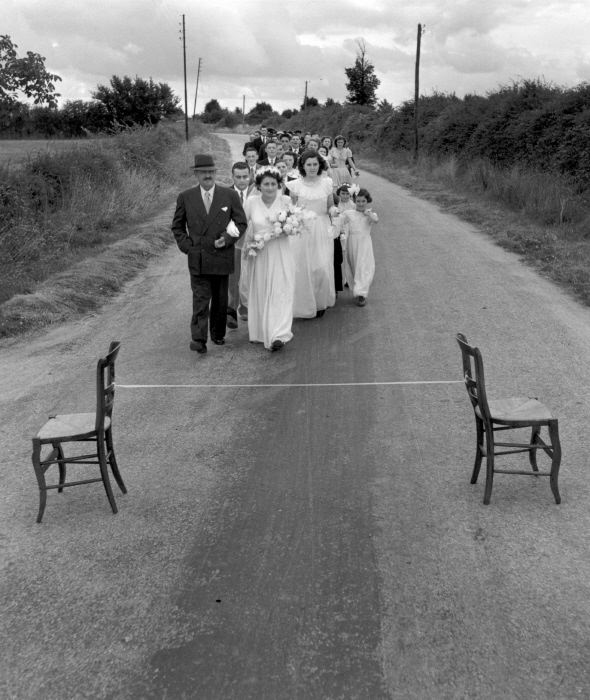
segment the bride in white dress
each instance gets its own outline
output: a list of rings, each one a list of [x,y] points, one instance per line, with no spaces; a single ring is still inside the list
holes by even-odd
[[[273,351],[280,350],[293,336],[292,330],[294,285],[294,264],[292,251],[288,236],[281,236],[267,241],[262,249],[256,250],[256,256],[247,256],[246,275],[240,279],[240,290],[248,297],[248,327],[250,342],[264,342],[264,347]],[[246,249],[257,234],[265,235],[270,233],[272,229],[270,218],[287,209],[290,204],[290,197],[280,194],[282,178],[278,169],[270,165],[260,169],[256,175],[255,182],[262,196],[248,198],[244,208],[249,223],[244,239]]]
[[[301,235],[292,237],[289,240],[295,258],[295,291],[293,315],[298,318],[310,318],[322,316],[327,308],[335,305],[335,293],[333,259],[333,228],[330,221],[329,213],[334,206],[332,179],[321,176],[327,165],[323,158],[314,151],[305,151],[300,158],[298,166],[302,177],[289,183],[289,188],[292,199],[299,206],[317,216],[305,219],[305,226]]]

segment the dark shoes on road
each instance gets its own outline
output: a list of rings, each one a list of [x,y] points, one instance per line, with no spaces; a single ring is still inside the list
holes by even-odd
[[[366,298],[362,296],[358,296],[356,302],[358,306],[365,306],[366,304]]]
[[[226,320],[227,329],[234,330],[238,328],[237,313],[232,309],[228,309]]]
[[[225,344],[225,340],[222,338],[216,338],[212,337],[211,339],[214,344],[219,345],[223,345]]]
[[[198,341],[191,341],[190,344],[190,349],[200,354],[203,354],[207,352],[207,347],[205,342],[196,340]]]
[[[284,342],[278,339],[274,341],[273,342],[271,346],[271,351],[277,351],[281,350],[284,346]]]

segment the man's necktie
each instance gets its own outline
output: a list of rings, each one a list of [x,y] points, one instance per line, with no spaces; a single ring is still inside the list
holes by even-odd
[[[243,190],[240,190],[240,198],[242,205],[244,201],[244,195]]]
[[[207,213],[209,213],[211,205],[211,195],[209,191],[206,191],[205,194],[205,202],[204,202]]]

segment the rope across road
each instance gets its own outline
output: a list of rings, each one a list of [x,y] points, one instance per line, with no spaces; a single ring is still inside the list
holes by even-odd
[[[351,387],[374,386],[399,386],[464,384],[463,380],[424,380],[422,381],[391,381],[369,382],[336,382],[314,383],[269,383],[247,384],[117,384],[117,389],[164,389],[168,388],[177,389],[207,389],[228,388],[232,389],[239,388],[297,388],[320,387]]]

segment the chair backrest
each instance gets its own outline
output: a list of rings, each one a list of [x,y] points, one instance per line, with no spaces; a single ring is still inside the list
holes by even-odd
[[[111,418],[113,409],[115,392],[115,361],[120,348],[120,341],[112,341],[109,346],[109,350],[106,357],[99,359],[97,365],[96,379],[97,389],[97,400],[96,421],[95,426],[97,431],[104,429],[105,417]]]
[[[456,339],[461,349],[464,380],[467,391],[474,410],[478,407],[482,419],[486,422],[490,422],[490,413],[488,405],[485,384],[483,361],[480,350],[476,347],[469,345],[466,337],[462,333],[458,333]]]

